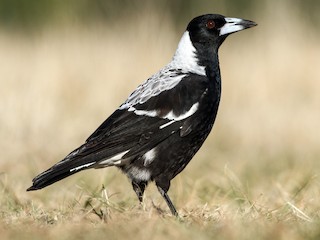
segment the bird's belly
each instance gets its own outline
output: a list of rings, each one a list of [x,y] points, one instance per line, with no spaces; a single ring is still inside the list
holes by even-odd
[[[173,179],[174,177],[184,169],[199,149],[205,140],[208,134],[203,132],[198,134],[196,136],[192,135],[185,137],[181,138],[178,132],[169,137],[166,141],[164,141],[160,144],[154,149],[154,159],[149,159],[144,156],[136,160],[130,164],[131,166],[125,171],[129,178],[132,179],[142,181],[151,181],[158,178],[159,176],[167,178],[169,180]]]

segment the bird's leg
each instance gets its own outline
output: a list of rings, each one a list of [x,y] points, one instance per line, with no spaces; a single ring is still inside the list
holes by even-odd
[[[178,215],[178,214],[174,206],[167,193],[167,191],[166,191],[161,187],[157,185],[158,190],[162,196],[165,200],[172,214],[173,215],[177,217]]]
[[[133,189],[135,192],[141,204],[143,201],[143,197],[144,191],[147,185],[147,182],[136,182],[132,181],[132,185]]]

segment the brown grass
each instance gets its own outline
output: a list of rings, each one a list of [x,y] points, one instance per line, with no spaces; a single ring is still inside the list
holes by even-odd
[[[109,26],[96,25],[89,29],[78,26],[67,26],[44,31],[33,37],[28,37],[0,32],[0,72],[1,76],[0,127],[1,136],[0,189],[1,239],[87,239],[91,238],[124,239],[250,239],[318,239],[320,235],[319,227],[320,203],[319,165],[320,73],[317,68],[320,49],[318,42],[318,33],[296,17],[297,12],[265,8],[267,17],[257,17],[258,27],[230,37],[219,51],[223,82],[223,97],[215,127],[206,143],[184,172],[173,181],[170,193],[181,215],[180,220],[171,217],[165,204],[152,184],[147,190],[144,205],[140,207],[126,178],[115,169],[85,171],[39,192],[26,193],[25,189],[30,186],[32,177],[55,163],[80,144],[129,94],[140,83],[170,60],[179,38],[169,21],[162,21],[160,30],[156,28],[159,18],[150,14],[133,19],[137,25],[137,29],[121,28],[127,25],[122,22]],[[267,14],[272,11],[273,15],[272,22]]]

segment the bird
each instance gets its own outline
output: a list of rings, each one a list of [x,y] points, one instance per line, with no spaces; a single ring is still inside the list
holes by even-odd
[[[232,18],[217,14],[206,14],[194,18],[189,23],[182,36],[172,60],[160,70],[136,88],[129,96],[86,140],[83,144],[47,170],[36,176],[32,181],[32,185],[27,191],[38,190],[83,170],[93,168],[97,169],[114,166],[118,168],[127,176],[138,199],[142,204],[144,192],[149,182],[154,182],[159,192],[164,199],[173,216],[179,215],[168,194],[171,180],[183,170],[201,147],[211,130],[216,118],[221,96],[221,79],[218,54],[218,49],[227,37],[231,34],[258,25],[253,21],[237,18]]]

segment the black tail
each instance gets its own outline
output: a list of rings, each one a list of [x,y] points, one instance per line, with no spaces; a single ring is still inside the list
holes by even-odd
[[[26,190],[28,191],[39,190],[58,181],[71,175],[77,172],[78,171],[71,172],[67,170],[69,169],[56,169],[53,165],[53,167],[35,177],[33,180],[33,185]]]
[[[35,177],[32,181],[33,185],[26,190],[28,191],[39,190],[56,182],[65,178],[82,170],[89,168],[95,164],[97,162],[85,158],[76,160],[74,159],[67,158],[59,162],[44,172]]]

